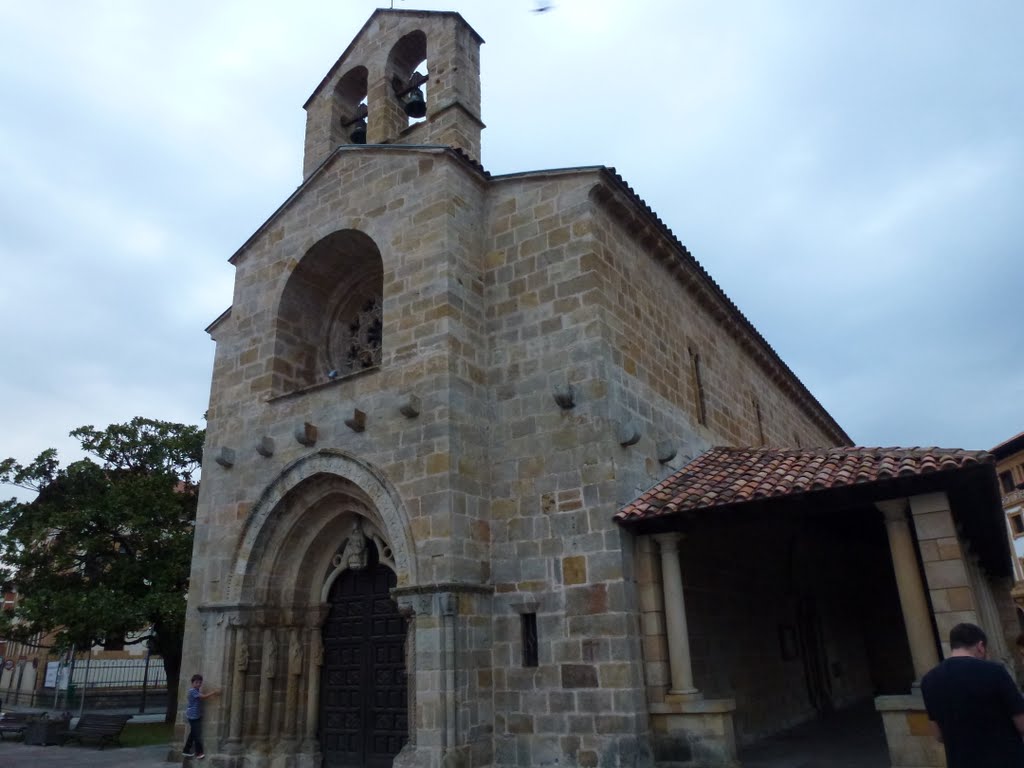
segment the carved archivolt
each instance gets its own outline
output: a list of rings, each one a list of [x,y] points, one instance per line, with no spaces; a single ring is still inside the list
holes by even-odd
[[[332,562],[334,557],[359,558],[358,548],[373,540],[382,561],[395,571],[399,587],[416,585],[417,579],[407,515],[398,495],[381,473],[355,457],[342,451],[326,449],[292,463],[260,496],[245,524],[235,556],[227,598],[230,602],[293,602],[298,596],[284,597],[289,582],[312,575],[300,573],[318,561],[332,574],[339,567]],[[325,536],[342,549],[323,550]],[[308,595],[309,600],[319,597],[321,583],[308,585],[317,593]],[[278,589],[278,600],[263,592],[268,589]],[[362,540],[354,535],[356,525],[361,532]]]

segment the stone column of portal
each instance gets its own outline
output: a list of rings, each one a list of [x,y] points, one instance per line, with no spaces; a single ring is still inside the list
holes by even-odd
[[[914,668],[915,677],[917,681],[939,661],[932,629],[931,616],[906,512],[907,499],[895,499],[875,503],[884,516],[900,601]]]
[[[458,745],[458,736],[456,714],[456,666],[457,662],[456,645],[456,624],[458,599],[455,593],[442,593],[437,596],[442,619],[442,673],[443,685],[445,734],[444,743],[445,751],[454,750]]]
[[[288,650],[287,684],[283,736],[284,740],[294,740],[297,734],[296,725],[298,714],[298,697],[299,687],[303,670],[303,651],[299,629],[294,627],[289,631]]]
[[[320,627],[316,626],[307,630],[309,647],[307,698],[305,729],[303,745],[303,752],[313,753],[319,751],[318,729],[319,721],[319,703],[321,676],[321,670],[324,659],[323,646]]]
[[[653,535],[661,551],[661,573],[671,680],[671,687],[667,695],[677,697],[696,698],[700,694],[694,686],[684,599],[682,575],[679,560],[679,544],[683,535],[676,533]]]
[[[270,719],[272,700],[272,695],[277,659],[276,629],[268,627],[263,629],[263,650],[261,666],[261,677],[257,717],[257,732],[260,739],[265,743],[269,743],[270,737]]]
[[[234,637],[234,660],[231,684],[230,712],[228,744],[238,745],[241,741],[245,691],[245,677],[249,662],[247,630],[245,626],[232,626]]]

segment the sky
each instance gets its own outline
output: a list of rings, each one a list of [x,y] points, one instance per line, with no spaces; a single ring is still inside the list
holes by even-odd
[[[1021,316],[1024,184],[1024,4],[1018,1],[820,0],[553,0],[542,14],[535,0],[395,1],[396,9],[457,10],[482,37],[483,165],[493,174],[587,165],[613,166],[667,224],[857,444],[988,449],[1024,429],[1024,345]],[[78,458],[69,431],[87,423],[100,428],[139,416],[201,424],[208,400],[214,345],[204,330],[231,302],[233,271],[227,260],[301,182],[305,101],[379,3],[356,0],[269,2],[260,1],[0,0],[0,455],[26,462],[50,446],[66,461]]]

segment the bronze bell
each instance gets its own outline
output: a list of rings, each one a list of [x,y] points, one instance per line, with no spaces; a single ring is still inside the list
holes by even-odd
[[[367,124],[365,119],[360,119],[351,125],[351,129],[349,135],[350,141],[354,144],[365,144],[367,136]]]
[[[416,119],[426,116],[426,105],[422,89],[418,88],[414,88],[403,95],[404,109],[408,117]]]

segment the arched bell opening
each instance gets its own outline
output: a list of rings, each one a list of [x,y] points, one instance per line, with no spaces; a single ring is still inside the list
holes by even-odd
[[[417,30],[405,35],[396,43],[389,54],[386,72],[395,98],[399,104],[407,120],[406,128],[424,121],[428,112],[427,91],[428,78],[427,57],[427,39],[424,32]]]
[[[344,74],[339,80],[334,90],[332,102],[333,112],[331,123],[332,144],[365,144],[367,140],[367,125],[368,109],[367,105],[368,87],[368,70],[363,66],[356,66]]]

